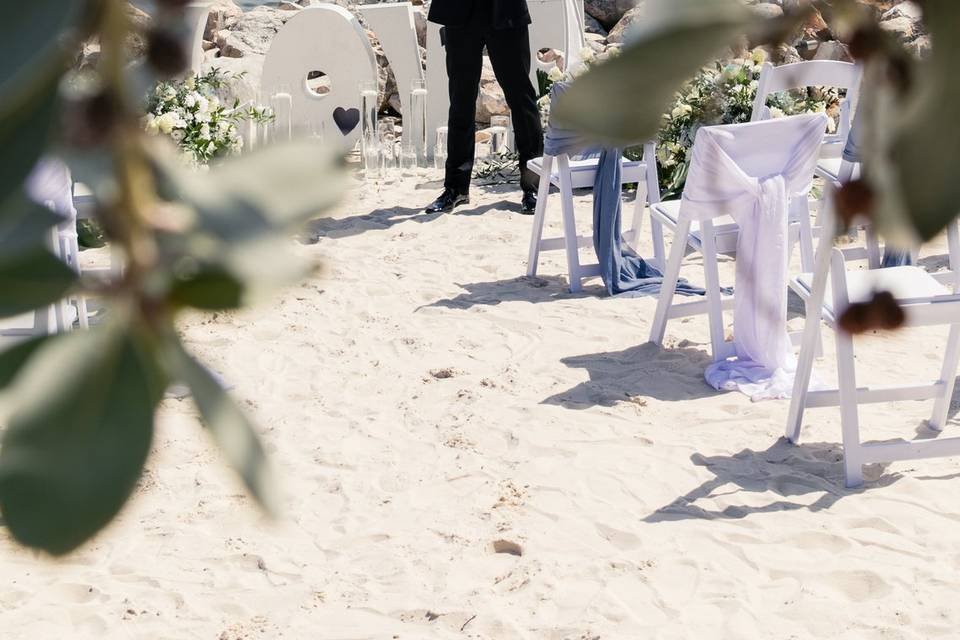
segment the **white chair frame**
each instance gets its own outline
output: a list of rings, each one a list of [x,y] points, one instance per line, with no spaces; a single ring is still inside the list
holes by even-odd
[[[832,237],[826,235],[816,258],[816,269],[807,283],[796,277],[790,286],[806,297],[807,317],[786,428],[786,437],[793,443],[799,442],[805,408],[840,406],[846,487],[857,487],[863,483],[863,464],[960,455],[960,437],[920,441],[888,443],[862,442],[858,408],[860,404],[934,399],[934,409],[928,424],[935,431],[942,430],[946,422],[960,358],[960,294],[957,267],[960,263],[960,232],[955,221],[947,230],[952,272],[937,281],[947,280],[943,295],[898,299],[906,314],[908,326],[950,325],[950,329],[939,378],[929,384],[880,387],[857,387],[853,337],[837,328],[837,313],[847,308],[850,302],[845,256],[842,251],[832,246]],[[822,319],[834,329],[837,355],[838,389],[813,391],[809,389]],[[881,282],[886,269],[859,273],[874,276]],[[903,270],[913,270],[922,279],[927,273],[915,266],[897,268]],[[828,279],[832,290],[832,304],[825,305]]]
[[[600,265],[595,263],[585,265],[580,262],[579,248],[592,246],[592,236],[578,235],[574,210],[573,189],[593,188],[598,168],[598,159],[571,159],[566,153],[555,157],[547,155],[528,163],[528,168],[541,176],[537,205],[529,247],[527,275],[531,277],[537,275],[540,253],[544,251],[565,250],[567,259],[569,290],[574,293],[580,292],[586,279],[600,275]],[[624,234],[624,239],[637,249],[642,226],[643,212],[648,203],[658,202],[660,197],[659,182],[656,165],[655,144],[649,143],[644,146],[644,161],[622,160],[622,184],[637,183],[638,187],[635,202],[632,228]],[[543,239],[543,232],[551,186],[556,186],[559,190],[562,207],[563,237]],[[652,222],[655,251],[661,251],[663,246],[662,229],[658,222]],[[663,255],[658,252],[653,261],[662,265]]]
[[[828,156],[838,157],[849,136],[853,113],[857,106],[862,78],[862,68],[857,64],[837,61],[815,60],[776,66],[768,62],[763,65],[758,83],[757,93],[752,110],[751,121],[767,120],[770,116],[766,106],[767,98],[772,94],[797,89],[812,87],[830,87],[847,90],[847,95],[841,102],[840,122],[836,133],[825,135],[824,146]]]
[[[662,346],[668,320],[697,315],[708,315],[712,359],[719,362],[735,355],[734,342],[726,340],[723,312],[733,310],[735,295],[723,295],[719,277],[719,254],[735,256],[739,234],[739,226],[735,223],[717,225],[713,220],[699,221],[699,235],[692,231],[692,219],[681,214],[674,218],[670,209],[679,206],[678,201],[650,205],[653,223],[673,231],[673,241],[650,333],[650,342]],[[681,268],[689,249],[702,254],[705,295],[703,299],[675,304],[674,298]],[[801,263],[813,262],[813,241],[806,196],[791,200],[791,209],[788,250],[792,254],[798,241],[801,248]]]

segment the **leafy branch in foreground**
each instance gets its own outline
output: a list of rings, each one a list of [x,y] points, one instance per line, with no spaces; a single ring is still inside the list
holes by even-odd
[[[128,499],[141,474],[150,449],[157,406],[172,381],[187,385],[209,431],[254,498],[271,514],[277,507],[269,466],[252,424],[211,374],[187,352],[176,331],[175,320],[182,309],[220,310],[237,308],[306,275],[312,269],[289,251],[290,233],[337,201],[342,189],[340,161],[309,142],[295,143],[229,159],[202,175],[185,168],[170,144],[143,132],[144,98],[136,90],[185,71],[183,1],[161,0],[148,36],[148,65],[129,65],[124,43],[131,29],[124,0],[35,0],[17,9],[0,27],[9,54],[0,63],[0,222],[0,317],[13,316],[54,303],[72,290],[98,296],[110,302],[104,320],[90,331],[34,338],[0,353],[0,387],[7,412],[0,451],[0,509],[4,523],[19,542],[57,555],[72,551],[109,523]],[[45,245],[56,216],[27,199],[22,186],[39,159],[49,154],[65,159],[77,179],[92,187],[97,204],[97,218],[110,242],[124,255],[124,274],[113,281],[80,278],[53,256]],[[81,42],[99,37],[102,55],[95,72],[71,73],[69,67]]]
[[[751,46],[782,44],[817,10],[849,44],[851,53],[864,67],[864,82],[857,116],[864,156],[862,179],[843,186],[838,194],[838,212],[847,224],[857,217],[867,217],[887,239],[901,244],[930,240],[960,214],[960,180],[956,179],[955,160],[960,151],[960,126],[954,114],[960,93],[955,71],[960,65],[960,3],[955,0],[923,0],[923,21],[933,41],[930,55],[921,60],[913,58],[893,34],[881,29],[876,10],[852,0],[808,0],[779,18],[763,19],[735,0],[648,0],[648,12],[656,18],[618,57],[592,70],[573,84],[556,107],[555,119],[603,143],[622,147],[654,138],[663,123],[662,117],[684,84],[703,66],[746,37]],[[604,118],[597,118],[595,96],[603,95]]]

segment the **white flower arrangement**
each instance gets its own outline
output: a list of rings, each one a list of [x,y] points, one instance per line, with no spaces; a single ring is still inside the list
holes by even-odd
[[[207,166],[213,159],[238,154],[243,150],[243,138],[240,132],[240,126],[248,122],[267,123],[275,119],[271,108],[258,105],[241,105],[238,99],[231,107],[223,105],[216,92],[238,76],[225,74],[217,68],[203,75],[192,76],[181,82],[161,82],[150,92],[147,102],[148,112],[143,121],[144,129],[149,135],[170,137],[184,153],[189,163],[199,167]]]

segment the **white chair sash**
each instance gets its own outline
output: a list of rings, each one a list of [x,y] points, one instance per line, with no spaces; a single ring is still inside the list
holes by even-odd
[[[683,195],[680,214],[696,220],[707,220],[730,214],[740,227],[737,251],[734,327],[735,358],[710,365],[706,373],[707,381],[717,389],[739,390],[756,399],[789,396],[796,364],[786,326],[788,266],[788,226],[791,199],[806,196],[810,189],[827,124],[827,115],[810,114],[762,122],[705,127],[698,132],[693,150],[690,171]]]

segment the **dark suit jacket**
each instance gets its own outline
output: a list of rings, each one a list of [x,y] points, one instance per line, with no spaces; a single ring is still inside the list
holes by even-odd
[[[490,2],[491,26],[496,29],[508,29],[529,25],[531,21],[526,0],[432,0],[428,20],[432,22],[451,27],[459,27],[466,26],[473,12],[475,2]]]

